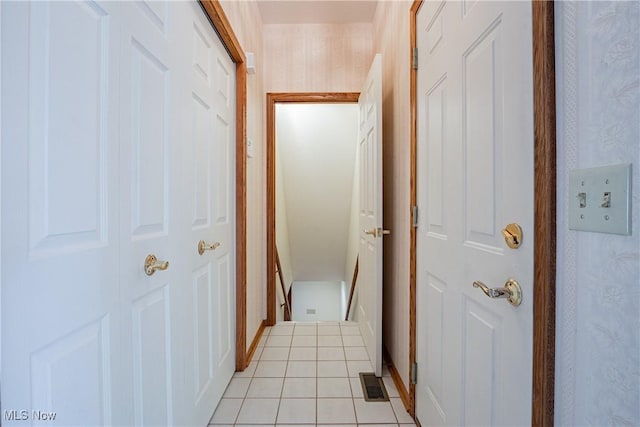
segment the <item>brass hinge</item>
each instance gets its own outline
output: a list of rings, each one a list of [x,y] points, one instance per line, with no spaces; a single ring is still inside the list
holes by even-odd
[[[417,371],[418,367],[417,362],[413,362],[412,366],[411,364],[410,380],[411,384],[417,384]]]
[[[418,49],[416,46],[413,50],[412,55],[412,66],[414,70],[418,70]]]
[[[414,206],[411,207],[411,214],[412,226],[415,228],[419,227],[418,226],[418,207],[414,205]]]

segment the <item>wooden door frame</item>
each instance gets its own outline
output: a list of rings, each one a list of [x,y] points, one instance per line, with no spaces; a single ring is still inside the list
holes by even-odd
[[[358,103],[359,92],[284,92],[282,93],[266,93],[266,125],[267,129],[266,150],[266,229],[267,233],[266,250],[266,295],[267,313],[266,326],[273,326],[276,321],[276,266],[275,256],[276,234],[276,156],[275,111],[277,103]]]
[[[236,124],[235,165],[235,181],[236,185],[235,196],[236,221],[235,240],[236,250],[235,254],[236,270],[236,290],[235,294],[236,316],[236,322],[235,329],[236,341],[235,345],[236,351],[235,363],[237,371],[243,371],[247,365],[248,355],[246,344],[246,245],[246,149],[245,142],[246,138],[247,118],[246,114],[247,108],[247,79],[246,56],[219,1],[209,0],[199,0],[204,11],[229,54],[236,67],[235,100],[236,104],[235,119]]]
[[[537,426],[552,426],[554,421],[555,343],[556,208],[556,130],[554,16],[554,1],[533,0],[532,5],[534,130],[534,273],[533,296],[533,360],[532,379],[531,424]],[[410,88],[410,111],[411,123],[410,146],[410,206],[417,206],[417,71],[411,65]],[[416,229],[411,226],[410,251],[410,367],[416,360]],[[416,17],[423,0],[414,0],[410,12],[410,57],[417,45]],[[415,416],[416,393],[415,384],[410,384],[409,411]]]

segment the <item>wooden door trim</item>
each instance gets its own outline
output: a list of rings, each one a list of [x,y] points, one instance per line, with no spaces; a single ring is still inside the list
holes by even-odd
[[[414,0],[410,10],[410,50],[409,54],[410,68],[410,163],[410,209],[417,204],[417,81],[417,71],[413,65],[413,53],[417,47],[417,14],[424,0]],[[417,301],[416,286],[417,278],[416,274],[417,258],[417,229],[412,224],[417,219],[411,218],[410,231],[410,257],[409,316],[409,367],[413,366],[417,361],[417,333],[416,329],[417,319],[416,307]],[[409,400],[408,411],[415,419],[416,413],[416,384],[410,383],[409,388]],[[408,376],[411,377],[411,371]]]
[[[276,286],[275,273],[276,215],[276,183],[275,164],[276,160],[275,145],[276,141],[275,128],[275,109],[276,103],[358,103],[359,92],[285,92],[283,93],[266,93],[266,124],[267,128],[266,149],[266,227],[267,234],[266,251],[266,288],[267,317],[266,324],[273,327],[276,321]]]
[[[549,426],[554,425],[555,355],[555,333],[556,221],[556,133],[555,62],[554,1],[532,1],[533,34],[534,128],[534,257],[533,357],[532,406],[532,425]]]
[[[236,114],[235,180],[236,186],[235,196],[236,210],[236,243],[236,323],[235,327],[236,341],[236,371],[242,371],[246,368],[249,357],[246,346],[246,205],[246,139],[247,117],[246,58],[244,52],[220,3],[213,0],[199,0],[211,23],[236,66],[235,74],[236,80],[235,90]]]
[[[556,126],[554,18],[554,1],[533,0],[532,6],[534,123],[534,240],[533,351],[531,424],[538,426],[552,426],[554,422],[555,348],[555,334],[556,216]],[[411,206],[417,205],[416,177],[417,167],[417,73],[411,66],[410,94],[411,126],[410,194]],[[410,244],[410,365],[416,361],[416,231],[412,226]],[[423,0],[414,0],[410,13],[410,38],[411,54],[417,45],[416,17]],[[415,416],[415,385],[410,385],[410,413]]]

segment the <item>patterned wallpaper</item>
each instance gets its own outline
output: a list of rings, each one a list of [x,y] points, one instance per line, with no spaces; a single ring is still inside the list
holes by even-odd
[[[255,150],[253,158],[247,158],[247,343],[248,349],[262,321],[266,316],[266,263],[265,259],[266,235],[266,225],[263,213],[266,208],[264,178],[266,171],[264,150],[263,150],[265,134],[263,125],[264,115],[264,79],[262,23],[256,2],[238,1],[222,1],[221,4],[245,52],[253,52],[255,56],[257,74],[247,76],[247,137],[253,139]]]
[[[360,91],[373,57],[372,44],[372,25],[367,23],[359,24],[271,24],[263,26],[265,59],[265,88],[267,92],[305,92],[330,91],[337,92]]]
[[[558,134],[558,254],[557,296],[556,425],[640,425],[640,109],[640,2],[612,1],[608,2],[556,2]],[[632,162],[633,213],[632,222],[633,236],[627,236],[569,231],[567,226],[568,174],[571,169],[606,165]]]
[[[411,1],[382,1],[378,6],[374,19],[374,42],[375,52],[383,54],[383,168],[384,174],[383,193],[388,196],[384,197],[383,217],[384,227],[393,231],[385,239],[383,306],[383,342],[402,378],[405,389],[409,390],[409,283],[410,199],[410,92],[409,21]]]

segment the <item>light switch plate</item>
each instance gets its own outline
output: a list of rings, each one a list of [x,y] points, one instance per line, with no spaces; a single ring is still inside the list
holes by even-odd
[[[248,158],[253,158],[255,155],[255,149],[254,144],[252,139],[248,138],[247,138],[246,142],[247,146],[246,153]]]
[[[625,235],[631,235],[631,163],[574,170],[569,172],[569,229],[576,230]]]

